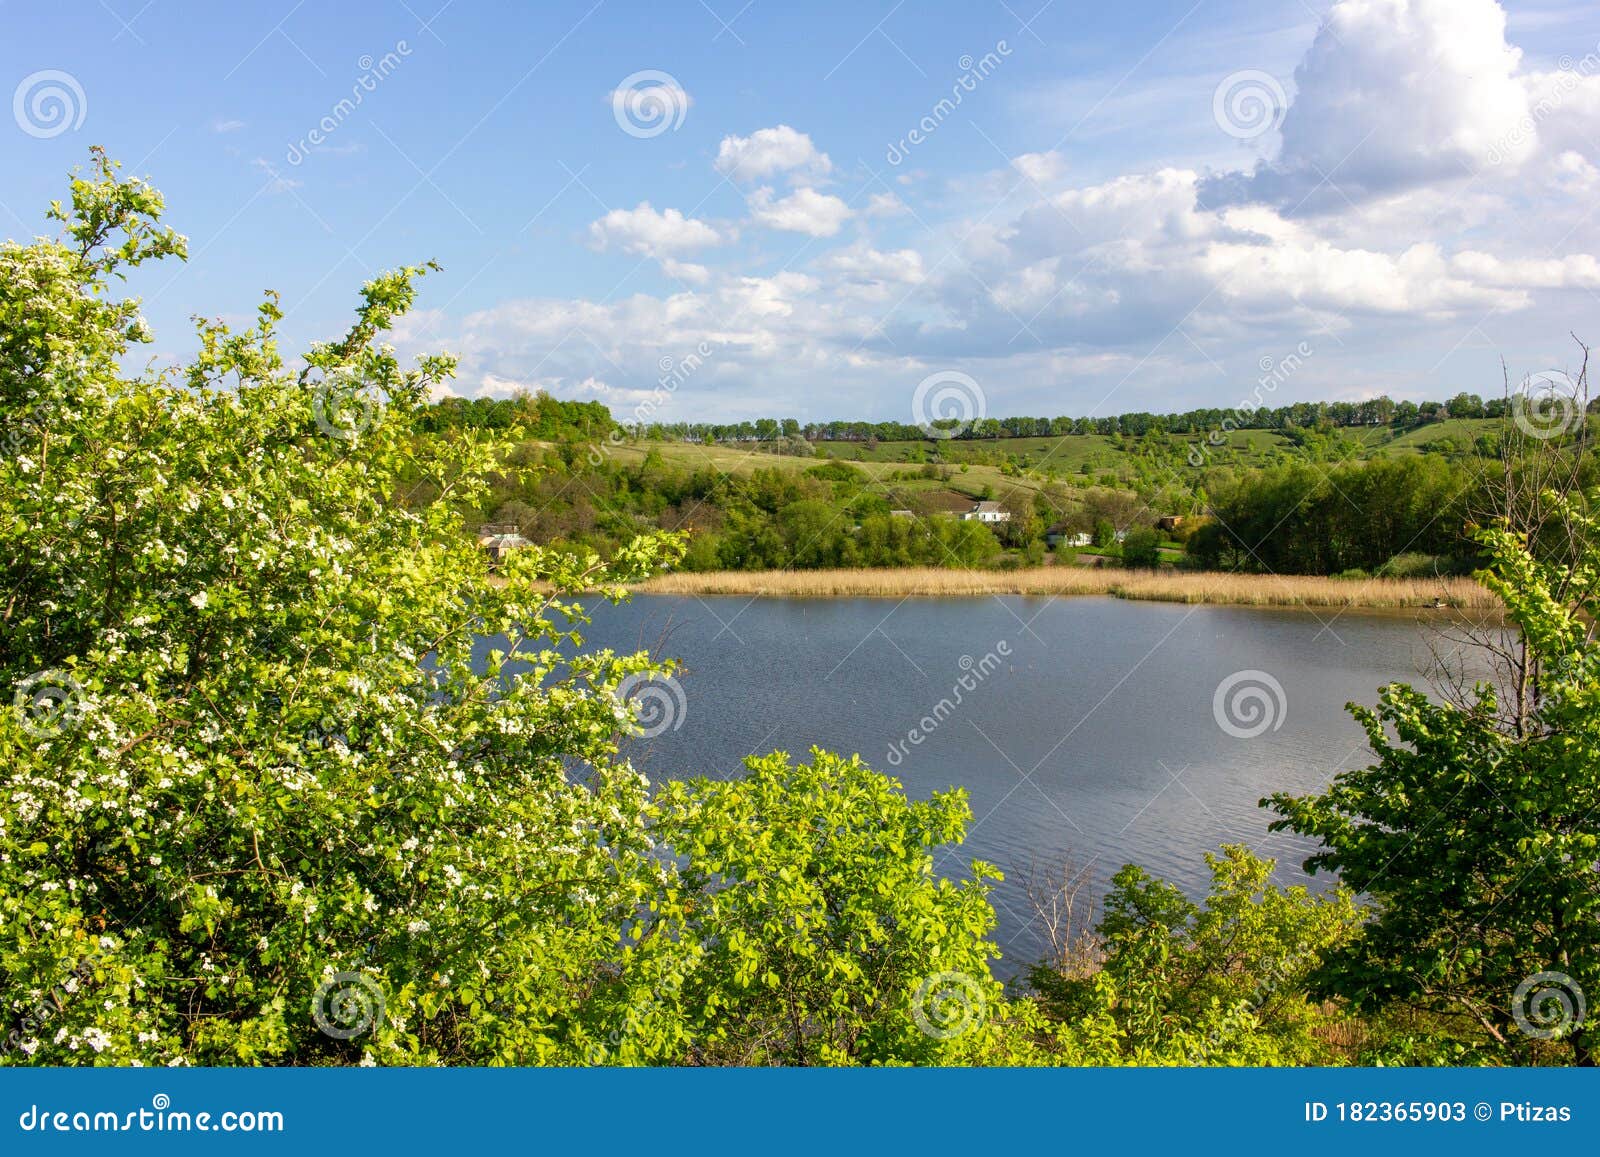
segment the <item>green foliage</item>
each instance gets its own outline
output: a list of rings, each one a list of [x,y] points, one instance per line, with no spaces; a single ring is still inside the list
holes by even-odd
[[[926,802],[907,801],[897,783],[851,760],[814,749],[810,764],[794,765],[784,753],[749,759],[742,779],[668,783],[651,809],[651,833],[679,865],[631,930],[616,977],[592,1002],[606,1020],[622,1022],[623,1034],[600,1044],[599,1058],[624,1062],[767,1064],[953,1063],[982,1058],[1000,1047],[999,1029],[1011,1013],[989,969],[994,914],[986,896],[995,870],[976,862],[961,884],[934,875],[933,851],[961,841],[970,813],[963,792],[939,793]]]
[[[419,413],[416,425],[421,432],[440,433],[463,429],[505,432],[519,431],[523,437],[548,441],[571,442],[597,442],[613,436],[617,426],[604,403],[558,400],[540,391],[531,395],[523,393],[507,399],[446,397],[433,406]]]
[[[1333,1016],[1305,997],[1304,979],[1330,949],[1350,939],[1363,916],[1345,887],[1315,896],[1302,887],[1279,888],[1269,882],[1274,865],[1238,846],[1225,846],[1221,855],[1207,856],[1214,882],[1203,906],[1189,901],[1177,888],[1130,864],[1116,874],[1098,931],[1104,947],[1104,968],[1087,978],[1064,978],[1041,966],[1033,971],[1032,982],[1044,995],[1046,1009],[1069,1024],[1106,1016],[1116,1027],[1114,1056],[1128,1064],[1321,1064],[1338,1059],[1319,1034],[1335,1023]]]
[[[1600,898],[1593,875],[1600,852],[1600,679],[1591,626],[1600,607],[1600,524],[1575,504],[1549,497],[1581,551],[1574,565],[1541,561],[1520,537],[1500,528],[1480,533],[1492,561],[1480,578],[1503,599],[1529,650],[1517,674],[1524,694],[1507,717],[1499,692],[1484,682],[1467,704],[1440,703],[1403,684],[1385,688],[1376,710],[1353,707],[1379,760],[1370,767],[1339,774],[1328,791],[1308,798],[1277,794],[1266,802],[1283,817],[1273,825],[1318,838],[1325,849],[1307,861],[1309,870],[1337,870],[1346,884],[1380,903],[1362,937],[1332,953],[1312,978],[1316,989],[1370,1010],[1403,1000],[1449,1013],[1525,1055],[1537,1046],[1517,1020],[1554,1009],[1529,1008],[1518,986],[1541,973],[1560,973],[1556,986],[1600,992]],[[1568,1017],[1551,1027],[1581,1064],[1593,1059],[1592,1034]]]
[[[1135,568],[1157,568],[1161,562],[1160,543],[1160,536],[1154,528],[1138,527],[1128,532],[1122,544],[1121,551],[1122,560],[1125,566]]]
[[[454,364],[441,355],[402,365],[382,339],[413,304],[425,266],[386,272],[364,285],[350,331],[290,363],[278,350],[279,304],[269,294],[247,328],[199,322],[199,353],[181,370],[127,371],[131,348],[150,339],[134,301],[111,293],[128,268],[184,254],[184,239],[161,225],[162,198],[99,155],[52,214],[61,236],[0,246],[0,570],[0,687],[17,708],[0,713],[0,982],[10,1021],[0,1063],[139,1064],[1129,1064],[1434,1063],[1592,1055],[1591,1034],[1560,1027],[1546,1046],[1513,1035],[1512,992],[1540,971],[1599,992],[1600,693],[1590,629],[1600,611],[1600,526],[1584,506],[1548,500],[1576,554],[1558,566],[1546,540],[1483,531],[1487,574],[1530,650],[1514,711],[1487,685],[1461,707],[1395,685],[1359,716],[1379,761],[1310,798],[1272,797],[1282,826],[1323,840],[1311,868],[1339,870],[1345,884],[1319,896],[1270,884],[1271,864],[1232,846],[1210,860],[1214,885],[1202,905],[1130,865],[1117,875],[1100,927],[1105,965],[1083,976],[1035,970],[1032,998],[1008,997],[991,973],[994,869],[978,862],[960,882],[935,874],[935,854],[960,844],[971,815],[959,791],[917,802],[853,757],[751,758],[743,778],[648,785],[616,749],[634,719],[623,681],[667,674],[670,664],[583,648],[581,593],[624,598],[624,585],[683,558],[692,566],[992,565],[1001,546],[978,522],[895,517],[867,474],[843,463],[731,475],[674,469],[658,451],[624,468],[587,443],[617,444],[608,413],[543,397],[430,406]],[[1250,518],[1286,513],[1326,543],[1283,557],[1305,567],[1382,564],[1455,467],[1396,462],[1335,474],[1383,523],[1357,530],[1303,468],[1242,482],[1221,504]],[[491,579],[468,524],[499,510],[546,544],[513,553]],[[1180,451],[1155,415],[1132,415],[1113,432],[1141,471]],[[1124,490],[1085,490],[1075,518],[1108,540],[1138,501]],[[1023,558],[1034,561],[1055,500],[1041,490],[1006,531]],[[595,505],[553,502],[581,474]],[[797,423],[768,421],[756,433],[803,443]],[[1240,550],[1221,518],[1201,549]],[[1156,551],[1136,530],[1120,551],[1130,562]],[[1302,443],[1333,439],[1312,413]]]
[[[0,248],[0,395],[13,445],[0,462],[0,537],[7,595],[0,627],[0,685],[22,705],[0,715],[0,985],[16,1017],[8,1062],[164,1064],[537,1061],[552,1054],[551,1012],[572,1003],[574,983],[614,955],[618,929],[658,870],[647,853],[645,784],[615,753],[613,738],[628,714],[614,693],[623,677],[652,669],[644,655],[558,654],[584,616],[564,594],[594,587],[609,593],[676,555],[671,537],[639,537],[610,563],[537,549],[516,554],[495,585],[448,499],[475,500],[507,450],[478,432],[418,440],[414,423],[452,363],[436,357],[403,368],[377,340],[412,303],[418,267],[382,275],[365,285],[350,333],[288,366],[277,352],[278,305],[269,296],[250,329],[200,323],[200,351],[186,371],[124,376],[121,355],[143,335],[135,302],[110,299],[111,279],[125,266],[182,252],[182,240],[159,225],[160,197],[97,158],[95,173],[74,183],[63,239]],[[319,1032],[309,1012],[319,987],[343,973],[383,994],[388,1016],[349,1044]],[[90,973],[45,1031],[25,1013],[82,968]],[[419,478],[442,498],[409,510],[394,500]],[[475,638],[504,639],[485,667],[472,661]],[[525,676],[506,674],[512,657],[532,665]]]
[[[1186,548],[1206,566],[1290,574],[1332,574],[1357,567],[1373,573],[1400,552],[1471,558],[1474,544],[1462,534],[1470,507],[1484,492],[1478,472],[1435,457],[1412,456],[1343,464],[1330,470],[1298,462],[1220,482],[1212,496],[1213,519],[1191,535]]]

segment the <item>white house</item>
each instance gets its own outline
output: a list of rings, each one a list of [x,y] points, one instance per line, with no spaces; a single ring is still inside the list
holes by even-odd
[[[961,520],[975,520],[987,523],[1000,523],[1009,521],[1011,516],[1008,512],[1004,510],[999,502],[991,501],[979,501],[972,508],[961,515]]]
[[[1067,524],[1061,523],[1050,527],[1046,533],[1046,541],[1051,550],[1063,545],[1071,547],[1086,547],[1092,544],[1092,536],[1086,532],[1072,530]]]

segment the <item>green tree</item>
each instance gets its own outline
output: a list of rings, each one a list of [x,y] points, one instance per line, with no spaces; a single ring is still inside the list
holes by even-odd
[[[1438,702],[1405,684],[1386,687],[1376,709],[1353,707],[1379,760],[1365,769],[1340,773],[1326,793],[1305,797],[1277,794],[1264,802],[1283,817],[1272,825],[1320,839],[1324,849],[1306,862],[1310,871],[1338,871],[1344,883],[1378,902],[1378,912],[1358,939],[1332,953],[1311,979],[1315,991],[1345,998],[1366,1011],[1405,1001],[1453,1014],[1500,1044],[1525,1052],[1546,1038],[1564,1041],[1577,1064],[1594,1064],[1594,1033],[1581,1015],[1585,993],[1600,993],[1600,895],[1593,870],[1600,854],[1600,686],[1592,626],[1600,609],[1600,524],[1573,500],[1548,494],[1545,502],[1560,513],[1573,554],[1547,559],[1531,550],[1527,538],[1500,527],[1480,533],[1492,563],[1480,578],[1501,597],[1527,651],[1514,670],[1514,711],[1505,711],[1501,691],[1484,681],[1464,703]]]
[[[752,1064],[956,1063],[990,1057],[1004,1047],[1004,1027],[1016,1015],[989,971],[994,914],[986,896],[996,871],[976,861],[965,883],[941,878],[933,872],[933,852],[960,842],[971,813],[963,792],[938,793],[924,803],[907,800],[896,782],[851,759],[813,749],[810,763],[796,765],[783,753],[748,760],[743,778],[666,783],[652,808],[652,835],[683,864],[632,927],[614,984],[596,998],[597,1005],[620,1004],[627,1033],[601,1044],[606,1060]]]
[[[1155,529],[1147,527],[1138,527],[1128,532],[1122,545],[1122,558],[1124,566],[1140,568],[1154,568],[1159,566],[1161,560],[1160,545],[1160,536]]]
[[[1103,968],[1087,976],[1070,976],[1044,964],[1031,971],[1030,980],[1050,1014],[1069,1026],[1100,1025],[1096,1044],[1078,1038],[1103,1063],[1186,1064],[1315,1064],[1337,1059],[1319,1034],[1333,1018],[1305,993],[1305,979],[1330,950],[1348,941],[1357,931],[1362,915],[1348,889],[1338,887],[1318,896],[1299,886],[1284,888],[1271,884],[1274,861],[1258,858],[1239,846],[1225,846],[1220,855],[1207,855],[1213,886],[1202,904],[1191,902],[1179,889],[1131,864],[1117,872],[1097,931],[1104,956]],[[1116,1027],[1109,1036],[1103,1032],[1105,1021]]]
[[[642,538],[610,565],[533,548],[513,554],[495,584],[452,503],[478,504],[507,447],[477,430],[419,440],[415,423],[452,362],[436,356],[402,367],[380,339],[412,302],[420,267],[380,275],[364,286],[352,329],[291,365],[278,352],[276,299],[267,297],[249,329],[199,323],[199,353],[184,371],[124,372],[132,343],[148,341],[134,301],[115,298],[116,280],[131,266],[184,253],[183,239],[160,224],[161,196],[100,156],[53,211],[61,237],[0,246],[0,405],[16,448],[0,459],[0,549],[7,593],[0,621],[0,684],[18,709],[0,712],[0,979],[18,1036],[7,1060],[164,1064],[541,1061],[562,1055],[558,1016],[615,950],[618,931],[658,872],[645,835],[645,784],[616,754],[614,737],[632,716],[617,694],[623,680],[658,670],[645,657],[571,651],[584,611],[566,595],[593,587],[610,594],[676,553],[671,538]],[[82,969],[84,993],[39,1025],[35,997]],[[312,1009],[370,1020],[352,1040],[318,1031]],[[396,501],[422,479],[440,498],[414,510]],[[472,653],[483,635],[501,640],[484,665]]]

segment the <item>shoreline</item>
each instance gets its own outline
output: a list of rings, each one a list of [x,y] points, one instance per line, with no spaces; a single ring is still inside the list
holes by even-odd
[[[1498,598],[1474,580],[1466,577],[1344,579],[1316,576],[1251,575],[1222,572],[1153,573],[1093,568],[1047,566],[1007,571],[972,571],[926,567],[743,572],[736,571],[682,572],[660,575],[630,588],[636,593],[662,595],[716,595],[776,598],[915,597],[968,597],[989,595],[1106,596],[1138,601],[1268,607],[1323,607],[1327,608],[1501,610]]]

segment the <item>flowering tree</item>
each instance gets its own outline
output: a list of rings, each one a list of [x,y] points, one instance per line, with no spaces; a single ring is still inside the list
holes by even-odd
[[[663,868],[646,856],[644,782],[616,753],[620,680],[654,668],[643,655],[556,654],[584,620],[570,593],[598,588],[609,595],[677,554],[672,536],[641,537],[610,562],[527,549],[493,581],[455,510],[472,503],[505,448],[476,434],[418,438],[414,418],[453,363],[433,356],[405,368],[378,339],[410,305],[422,268],[400,269],[367,283],[350,332],[289,365],[276,348],[277,303],[268,296],[250,329],[200,322],[198,354],[185,369],[125,374],[125,355],[148,337],[135,302],[113,297],[115,281],[141,262],[184,255],[185,239],[160,225],[161,196],[100,156],[52,213],[61,236],[0,247],[0,543],[0,684],[8,710],[0,711],[0,990],[12,1000],[5,1060],[170,1063],[546,1060],[555,1055],[574,984],[615,948],[618,928]],[[475,669],[472,648],[485,635],[505,643]],[[403,499],[420,486],[440,497],[411,509]]]

